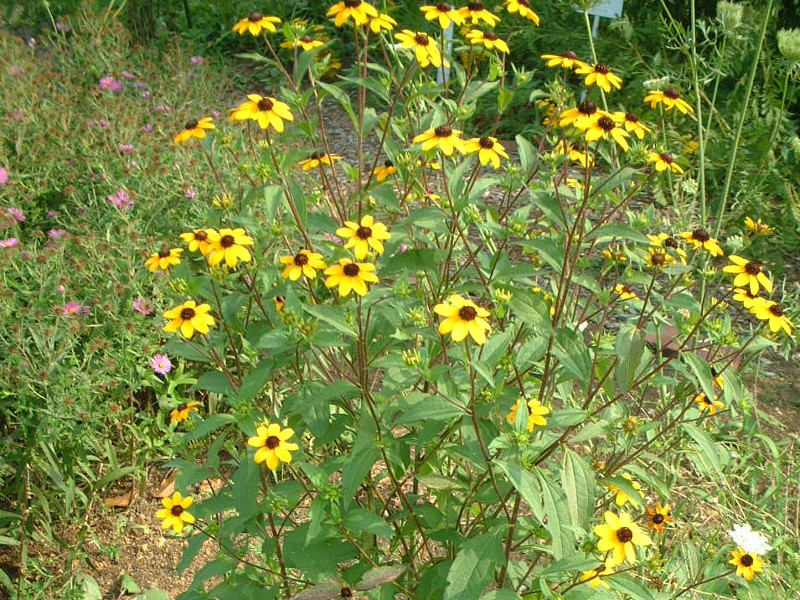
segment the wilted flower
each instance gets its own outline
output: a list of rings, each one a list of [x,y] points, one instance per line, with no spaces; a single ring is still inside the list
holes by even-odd
[[[14,207],[10,207],[6,209],[6,213],[12,220],[17,222],[13,224],[25,222],[26,219],[22,210]]]

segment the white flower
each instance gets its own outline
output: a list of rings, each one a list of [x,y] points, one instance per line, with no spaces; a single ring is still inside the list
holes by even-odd
[[[767,543],[766,537],[760,533],[754,532],[749,524],[746,523],[742,525],[734,525],[733,529],[728,532],[728,534],[735,544],[748,553],[759,555],[764,555],[772,549]]]

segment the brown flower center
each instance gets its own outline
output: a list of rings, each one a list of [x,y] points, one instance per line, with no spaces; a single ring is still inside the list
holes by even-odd
[[[265,112],[272,111],[274,104],[269,98],[262,98],[257,105],[259,110]]]
[[[345,276],[351,277],[355,277],[359,274],[360,270],[358,264],[354,263],[349,263],[343,266],[343,272]]]
[[[370,227],[360,226],[356,231],[356,235],[359,239],[364,240],[368,240],[372,235],[372,230]]]
[[[384,167],[389,168],[393,167],[394,166],[392,161],[387,159],[387,160],[384,161]]]
[[[452,10],[452,6],[448,3],[444,2],[442,2],[437,5],[437,11],[442,12],[447,12]]]
[[[616,531],[616,537],[620,543],[626,543],[631,542],[633,536],[633,532],[628,527],[622,527]]]
[[[655,525],[659,525],[663,523],[665,519],[663,514],[657,513],[652,517],[652,521]]]
[[[274,436],[269,436],[265,441],[265,446],[270,449],[273,449],[277,448],[280,444],[280,439],[276,436],[272,435]]]
[[[664,239],[663,243],[665,247],[667,247],[675,249],[679,248],[679,245],[677,240],[672,236],[668,236],[668,237]]]
[[[323,156],[323,154],[319,152],[314,152],[309,156],[309,160],[318,160],[322,158]]]
[[[198,125],[198,121],[196,120],[191,120],[186,123],[184,127],[185,127],[185,130],[191,130],[197,127]]]
[[[313,40],[310,36],[306,35],[302,37],[301,37],[299,41],[307,44],[312,42]]]
[[[220,237],[220,245],[224,248],[228,248],[232,247],[235,243],[235,239],[232,235],[228,234]]]
[[[344,0],[344,3],[345,7],[350,8],[356,8],[360,6],[362,2],[360,1],[362,0]]]
[[[665,97],[666,97],[673,100],[680,98],[680,95],[677,90],[673,88],[669,88],[663,93]]]
[[[348,587],[344,586],[340,591],[340,598],[344,599],[353,598],[354,596],[352,590]]]
[[[494,41],[498,39],[497,36],[494,32],[488,31],[489,32],[484,32],[483,37],[485,40]]]
[[[434,132],[435,136],[439,138],[443,138],[448,137],[452,134],[452,130],[450,126],[446,125],[435,127]]]
[[[746,567],[750,567],[754,564],[754,560],[752,556],[749,554],[745,554],[740,558],[740,562],[742,566]]]
[[[531,7],[530,2],[529,4],[528,0],[518,0],[518,4],[525,7],[526,8],[530,9]]]
[[[203,230],[198,230],[198,231],[194,233],[194,239],[198,241],[206,241],[208,236],[206,232]]]
[[[307,255],[303,253],[298,253],[294,258],[294,265],[301,267],[306,265],[309,263],[309,259]]]
[[[625,116],[625,120],[629,122],[635,123],[639,123],[639,118],[637,114],[635,113],[626,113]]]
[[[699,228],[692,231],[692,239],[699,242],[704,243],[708,242],[711,238],[709,233],[701,228]]]
[[[254,23],[258,22],[262,20],[263,16],[262,14],[257,12],[253,12],[248,16],[248,20],[253,23]]]
[[[666,261],[666,257],[664,253],[657,252],[651,255],[651,261],[652,265],[656,266],[660,266],[664,265]]]
[[[197,315],[194,309],[190,307],[186,307],[181,310],[180,315],[181,320],[186,321],[190,321]]]
[[[426,33],[417,33],[414,38],[415,41],[418,45],[423,46],[427,46],[429,43],[429,39]]]
[[[771,314],[776,317],[781,317],[785,314],[784,313],[783,309],[777,304],[772,304],[768,309]]]
[[[468,2],[468,3],[467,7],[469,11],[480,11],[484,10],[484,5],[482,1],[473,0],[473,1]]]
[[[602,64],[598,64],[594,65],[594,71],[601,74],[605,75],[609,73],[610,73],[610,68],[605,64],[600,63]]]
[[[166,258],[170,256],[171,252],[168,246],[166,244],[162,246],[162,247],[158,253],[159,258]]]
[[[597,105],[592,101],[587,98],[580,102],[578,106],[578,111],[582,114],[589,116],[593,114],[597,111]]]
[[[571,60],[575,60],[578,59],[578,55],[575,52],[571,51],[567,51],[567,52],[563,54],[563,57]]]
[[[750,261],[744,265],[744,269],[747,274],[753,276],[757,275],[761,272],[761,268],[759,264],[753,261]]]
[[[597,120],[597,125],[606,132],[610,132],[615,128],[615,124],[613,120],[608,115],[603,115]]]
[[[183,513],[184,509],[180,504],[174,504],[170,510],[170,511],[173,516],[178,517]]]
[[[470,306],[464,306],[459,309],[458,314],[461,319],[465,321],[470,321],[474,320],[477,316],[477,311],[474,307]]]
[[[621,289],[621,292],[624,294],[632,294],[633,292],[632,288],[626,285],[623,285]]]
[[[481,148],[488,149],[492,149],[494,146],[494,142],[488,137],[481,137],[479,140],[479,144]]]
[[[669,153],[663,153],[659,154],[660,159],[668,164],[672,164],[674,160],[671,154]]]

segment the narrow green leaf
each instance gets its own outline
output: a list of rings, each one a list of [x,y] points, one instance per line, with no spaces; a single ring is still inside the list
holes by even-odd
[[[447,578],[448,584],[444,594],[444,600],[473,600],[481,596],[493,579],[494,568],[504,559],[502,544],[504,527],[497,527],[488,533],[469,539],[463,544],[450,568]]]

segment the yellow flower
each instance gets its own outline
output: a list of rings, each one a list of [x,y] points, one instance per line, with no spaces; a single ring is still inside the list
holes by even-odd
[[[592,65],[584,64],[574,71],[580,75],[586,75],[585,82],[586,86],[596,85],[609,94],[612,86],[620,90],[622,81],[621,78],[614,74],[608,66],[602,63]]]
[[[617,566],[626,560],[632,565],[636,563],[636,546],[646,546],[653,544],[651,540],[631,518],[627,513],[621,513],[619,516],[610,511],[605,511],[604,516],[605,523],[594,527],[594,533],[599,537],[598,548],[599,552],[611,552],[611,556],[606,561],[609,567]]]
[[[381,14],[370,20],[369,26],[373,33],[379,34],[381,30],[392,31],[397,24],[397,22],[390,16],[386,14]]]
[[[686,264],[687,253],[680,247],[678,240],[673,236],[667,233],[660,233],[656,235],[647,234],[651,246],[658,248],[665,248],[674,251],[678,256],[683,264]]]
[[[644,102],[650,104],[651,108],[655,108],[659,104],[663,105],[665,112],[675,108],[684,114],[693,113],[693,109],[686,101],[682,99],[678,91],[673,88],[670,88],[665,91],[652,91],[645,97]]]
[[[387,159],[382,166],[376,167],[373,172],[373,174],[376,178],[377,182],[382,182],[386,179],[392,175],[396,174],[396,169],[392,161]]]
[[[699,393],[694,397],[694,402],[698,404],[698,408],[701,412],[708,411],[712,416],[716,414],[717,410],[724,410],[724,404],[715,397],[710,401],[705,393]]]
[[[405,49],[414,49],[416,60],[422,68],[432,65],[439,68],[442,64],[442,58],[439,49],[434,40],[425,33],[421,32],[414,32],[405,28],[402,32],[395,34],[395,38],[401,42],[401,47]]]
[[[470,0],[466,7],[459,8],[459,13],[463,20],[471,19],[471,24],[475,25],[482,21],[491,27],[493,27],[501,21],[497,16],[485,9],[483,2],[478,0]]]
[[[620,111],[612,114],[612,118],[619,124],[624,125],[626,131],[633,132],[639,140],[643,140],[646,132],[647,133],[651,131],[651,129],[642,123],[637,115],[634,113]]]
[[[520,16],[534,22],[535,25],[539,26],[540,22],[539,16],[531,9],[531,4],[526,0],[505,0],[507,11],[512,14],[516,13]]]
[[[285,297],[281,295],[277,295],[273,298],[275,305],[276,311],[278,312],[282,312],[285,306]]]
[[[257,427],[257,435],[248,439],[248,445],[257,449],[253,460],[258,464],[265,462],[270,470],[275,470],[281,462],[292,463],[291,451],[298,451],[298,444],[287,441],[295,434],[292,428],[282,429],[279,424],[265,421],[263,425]]]
[[[648,254],[644,256],[646,265],[649,268],[653,268],[657,269],[666,267],[677,262],[676,258],[669,254],[663,249],[650,247],[648,250]]]
[[[629,134],[622,128],[617,126],[614,121],[610,116],[603,114],[602,116],[594,118],[586,129],[585,136],[586,141],[590,142],[602,139],[606,139],[610,136],[624,151],[628,151],[629,147],[627,141]]]
[[[163,508],[157,511],[156,518],[161,519],[163,529],[168,529],[172,528],[176,533],[181,533],[184,528],[184,524],[191,524],[195,522],[194,517],[186,511],[193,504],[193,498],[189,496],[183,497],[180,492],[175,492],[172,497],[166,497],[162,499],[162,504]]]
[[[615,501],[618,507],[622,507],[629,502],[635,509],[640,507],[638,499],[633,498],[613,484],[606,484],[606,488],[613,493],[616,493]],[[623,473],[621,478],[628,480],[633,488],[643,500],[645,496],[641,483],[634,480],[631,475],[627,473]]]
[[[178,248],[168,248],[167,244],[164,244],[159,252],[152,255],[145,262],[145,266],[149,267],[149,271],[152,273],[160,269],[166,271],[173,265],[179,265],[181,261],[181,255],[184,249]]]
[[[447,29],[452,21],[455,25],[459,26],[464,23],[464,17],[460,12],[447,2],[442,2],[436,5],[421,6],[420,9],[423,13],[426,20],[431,21],[437,20],[442,29]]]
[[[324,41],[316,40],[305,34],[304,36],[297,38],[293,41],[288,40],[280,46],[288,49],[301,48],[302,50],[307,52],[324,45]]]
[[[370,17],[378,17],[378,11],[370,4],[361,0],[345,0],[332,6],[328,11],[326,17],[335,17],[335,27],[342,27],[348,19],[352,19],[356,26],[365,25]]]
[[[270,125],[279,133],[283,132],[284,128],[284,120],[292,122],[294,118],[289,109],[288,105],[272,97],[263,97],[257,94],[249,94],[248,100],[232,111],[231,120],[253,120],[257,122],[260,128],[266,130]]]
[[[787,335],[791,335],[791,330],[793,325],[777,302],[769,300],[764,300],[761,302],[755,303],[751,309],[751,313],[758,319],[767,322],[771,331],[775,332],[782,328]]]
[[[559,67],[566,69],[580,68],[586,66],[586,64],[578,58],[577,54],[571,51],[568,51],[562,55],[552,54],[545,54],[541,55],[541,58],[546,61],[546,67],[552,68]]]
[[[597,118],[609,114],[598,108],[594,102],[586,98],[580,102],[578,106],[567,110],[561,113],[559,123],[561,127],[572,125],[581,130],[584,131],[592,126]]]
[[[324,274],[329,276],[324,283],[327,288],[332,288],[338,286],[340,297],[346,297],[352,291],[361,296],[365,296],[367,292],[367,282],[376,283],[380,280],[375,274],[375,266],[370,263],[356,263],[348,259],[340,259],[338,265],[333,265],[325,270]]]
[[[588,152],[588,149],[581,150],[573,147],[569,144],[564,145],[560,140],[554,148],[554,151],[560,152],[563,155],[568,154],[570,160],[578,163],[585,168],[590,168],[593,164],[594,161],[592,157]]]
[[[508,161],[509,157],[503,146],[499,143],[495,137],[487,136],[488,137],[474,138],[464,141],[464,146],[465,154],[470,153],[477,152],[479,157],[480,163],[484,165],[491,163],[494,169],[499,169],[501,156]]]
[[[357,260],[363,260],[367,255],[371,247],[378,255],[384,252],[382,241],[390,239],[391,235],[383,224],[374,221],[373,217],[369,215],[362,216],[360,224],[352,221],[346,221],[344,227],[337,229],[336,234],[348,241],[345,245],[345,249],[354,248],[354,253]]]
[[[648,526],[649,527],[659,532],[663,532],[666,524],[673,522],[673,520],[670,514],[670,505],[667,504],[662,507],[658,502],[655,509],[647,506],[647,511],[649,518],[647,522]]]
[[[760,218],[755,222],[751,217],[747,216],[744,221],[747,228],[753,231],[758,234],[766,235],[772,232],[772,228],[768,225],[762,222]]]
[[[242,35],[249,33],[254,36],[260,35],[262,29],[271,33],[275,33],[276,29],[275,25],[281,22],[280,18],[273,16],[265,16],[256,12],[252,12],[248,17],[241,20],[233,27],[233,31]]]
[[[639,300],[638,295],[634,292],[632,288],[626,285],[622,284],[617,284],[613,290],[619,295],[620,300]]]
[[[197,413],[201,402],[191,401],[190,402],[181,404],[171,411],[170,416],[170,424],[177,424],[189,419],[191,413],[193,412]]]
[[[209,328],[215,326],[215,320],[209,313],[211,307],[207,304],[203,304],[197,305],[195,301],[189,300],[179,306],[164,312],[164,317],[169,321],[164,328],[164,331],[171,333],[180,330],[181,334],[187,339],[191,339],[196,331],[206,335],[209,331]]]
[[[302,248],[295,256],[285,256],[280,258],[280,263],[286,265],[282,275],[284,279],[289,279],[296,282],[303,274],[309,279],[316,279],[316,270],[326,269],[327,265],[322,259],[322,255]]]
[[[203,256],[207,255],[209,251],[210,245],[208,241],[208,234],[206,230],[200,229],[196,229],[193,231],[180,234],[181,239],[188,244],[190,253],[199,250]]]
[[[730,255],[729,260],[734,264],[723,267],[723,271],[727,273],[732,273],[736,274],[733,284],[736,287],[749,287],[750,293],[754,296],[759,293],[759,288],[762,286],[767,293],[771,293],[773,288],[771,280],[767,276],[759,263],[745,259],[736,255]]]
[[[581,581],[584,582],[588,581],[590,586],[594,588],[595,587],[601,586],[607,590],[610,590],[610,585],[601,578],[615,574],[614,570],[609,566],[608,561],[603,560],[598,567],[589,571],[585,571],[581,576]]]
[[[736,567],[736,575],[744,578],[749,582],[753,580],[755,573],[763,572],[763,562],[759,557],[754,554],[748,553],[741,548],[737,548],[735,551],[731,551],[731,559],[728,563]]]
[[[450,125],[442,125],[419,134],[413,138],[413,143],[421,145],[421,149],[426,152],[435,148],[439,148],[444,154],[448,156],[452,155],[454,150],[458,150],[462,154],[465,152],[464,143],[460,138],[461,131],[451,129]]]
[[[321,165],[331,165],[335,162],[342,159],[341,157],[335,154],[328,154],[317,152],[315,152],[310,155],[308,159],[303,160],[298,163],[298,166],[301,166],[303,171],[308,171],[317,168]]]
[[[210,266],[216,266],[224,259],[228,268],[235,268],[239,260],[246,262],[251,261],[251,255],[245,246],[250,246],[254,245],[253,239],[247,235],[243,228],[224,228],[217,231],[211,229],[207,230],[209,245],[209,250],[208,261]]]
[[[174,144],[177,145],[193,138],[202,139],[206,137],[206,130],[214,130],[215,128],[212,117],[206,117],[199,120],[193,120],[186,123],[183,130],[174,137]]]
[[[717,240],[711,237],[707,231],[701,228],[680,233],[679,237],[686,242],[693,246],[694,249],[703,249],[708,252],[711,256],[723,256],[724,254]]]
[[[486,49],[491,50],[495,49],[501,52],[508,54],[509,50],[507,43],[498,37],[494,32],[490,31],[484,32],[480,30],[471,30],[466,34],[466,38],[471,45],[483,45]]]
[[[675,161],[672,154],[666,152],[662,153],[657,153],[653,152],[648,155],[648,161],[654,164],[657,172],[662,172],[669,169],[676,174],[683,174],[684,171]]]
[[[752,310],[755,305],[766,302],[768,301],[756,294],[752,294],[749,289],[740,289],[742,288],[734,290],[733,300],[741,303],[746,310]]]
[[[527,426],[528,432],[533,432],[536,426],[545,427],[547,426],[547,422],[544,417],[551,412],[550,408],[542,405],[538,398],[533,398],[527,402],[529,414]]]
[[[433,170],[437,171],[441,170],[441,165],[438,161],[434,160],[427,160],[424,156],[417,160],[416,165],[422,168],[428,167]]]
[[[442,335],[450,334],[454,342],[461,342],[469,334],[476,343],[482,346],[486,341],[486,332],[490,331],[491,327],[486,319],[490,316],[490,312],[458,294],[452,294],[445,303],[437,304],[434,308],[435,313],[446,318],[439,325],[438,332]]]
[[[617,262],[622,263],[627,262],[627,256],[621,248],[619,244],[611,244],[608,249],[602,251],[603,256],[607,259],[612,262]]]

